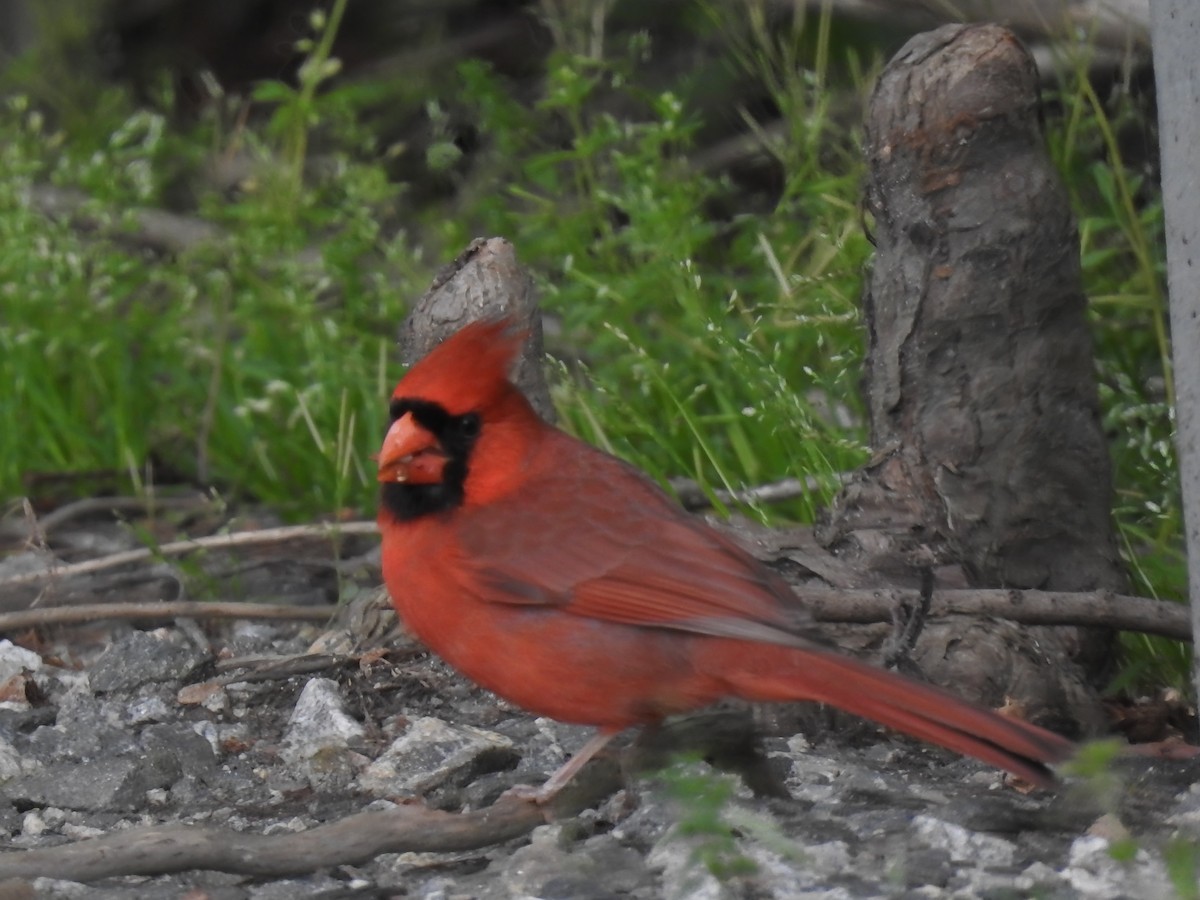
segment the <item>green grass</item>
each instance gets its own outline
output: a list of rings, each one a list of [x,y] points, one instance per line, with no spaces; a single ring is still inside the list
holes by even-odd
[[[35,64],[18,69],[0,119],[0,384],[0,500],[27,493],[32,473],[110,473],[128,491],[182,479],[213,486],[230,498],[267,503],[292,519],[372,514],[375,492],[369,459],[381,434],[387,393],[399,374],[392,342],[407,302],[421,294],[436,268],[481,233],[508,236],[539,282],[544,308],[559,326],[551,339],[555,398],[566,428],[637,463],[662,480],[684,474],[708,488],[755,484],[797,474],[819,475],[824,489],[787,506],[749,510],[763,520],[810,518],[866,454],[858,390],[862,341],[857,309],[871,250],[860,225],[860,104],[882,60],[837,34],[828,17],[798,17],[780,34],[767,29],[761,5],[697,4],[689,20],[698,42],[715,49],[720,61],[662,86],[642,78],[656,50],[641,33],[610,35],[603,54],[564,19],[555,23],[564,45],[549,58],[541,96],[519,104],[510,86],[480,63],[466,62],[442,82],[358,83],[341,79],[332,39],[344,2],[336,2],[299,46],[308,59],[297,83],[265,82],[248,99],[225,95],[215,84],[198,120],[184,126],[163,112],[174,106],[169,87],[145,107],[110,87],[52,89]],[[1185,594],[1165,333],[1161,208],[1143,174],[1122,158],[1119,132],[1144,117],[1127,94],[1098,98],[1079,59],[1055,90],[1047,137],[1080,219],[1082,259],[1093,312],[1104,413],[1115,463],[1120,533],[1138,592],[1177,599]],[[102,234],[47,219],[29,208],[27,193],[41,184],[80,188],[93,198],[92,214],[120,228],[119,210],[166,205],[183,193],[197,214],[225,229],[226,238],[171,258],[153,257]],[[769,133],[748,110],[729,110],[778,162],[784,181],[768,203],[746,201],[730,181],[693,165],[711,96],[736,83],[751,83],[784,115],[785,133]],[[449,201],[417,202],[389,168],[412,149],[381,144],[370,123],[396,107],[424,113],[435,139],[415,166]],[[1179,644],[1130,638],[1140,679],[1183,683],[1188,652]],[[481,146],[466,166],[448,128],[454,114],[477,125]],[[221,188],[199,175],[215,162],[238,162],[246,174]]]
[[[1064,177],[1079,219],[1084,286],[1091,304],[1100,394],[1113,462],[1116,491],[1115,521],[1135,594],[1187,601],[1187,577],[1173,429],[1174,390],[1169,348],[1162,204],[1157,185],[1148,183],[1147,172],[1125,159],[1120,133],[1154,140],[1147,110],[1130,91],[1116,90],[1103,101],[1086,76],[1089,55],[1084,47],[1066,60],[1063,79],[1050,98],[1064,109],[1062,120],[1051,120],[1048,136],[1050,150]],[[1190,647],[1174,641],[1138,634],[1123,635],[1129,663],[1119,683],[1168,684],[1190,691]]]

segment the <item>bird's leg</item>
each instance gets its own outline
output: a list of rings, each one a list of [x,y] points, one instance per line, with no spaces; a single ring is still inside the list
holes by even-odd
[[[548,802],[599,752],[620,732],[605,729],[599,731],[592,737],[565,763],[557,769],[537,791],[537,799],[539,803]]]
[[[561,766],[539,787],[525,786],[516,786],[505,793],[541,804],[549,803],[592,758],[599,752],[618,734],[619,730],[602,729],[592,737],[565,763]]]

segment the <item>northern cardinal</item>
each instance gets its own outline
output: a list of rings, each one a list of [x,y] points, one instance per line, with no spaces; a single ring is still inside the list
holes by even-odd
[[[393,392],[390,427],[378,458],[383,575],[399,615],[420,640],[473,681],[525,709],[561,721],[598,726],[598,734],[542,787],[538,799],[548,799],[617,732],[733,696],[755,701],[819,701],[997,766],[1042,786],[1054,783],[1048,765],[1071,755],[1073,743],[1042,728],[977,707],[938,688],[855,660],[822,643],[783,579],[721,534],[687,514],[639,470],[543,422],[507,376],[523,337],[506,321],[472,323],[451,336],[410,369]]]

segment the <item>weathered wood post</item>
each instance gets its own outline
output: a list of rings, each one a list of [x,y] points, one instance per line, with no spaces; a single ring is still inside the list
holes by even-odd
[[[1193,0],[1156,0],[1151,5],[1152,40],[1160,127],[1160,142],[1175,393],[1176,439],[1186,537],[1193,633],[1200,634],[1200,142],[1200,5]],[[1196,687],[1200,694],[1200,654],[1193,654],[1193,668]]]

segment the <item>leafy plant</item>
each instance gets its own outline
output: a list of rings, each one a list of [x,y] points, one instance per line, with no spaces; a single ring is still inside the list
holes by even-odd
[[[694,760],[680,759],[659,774],[669,794],[680,807],[675,833],[692,844],[692,858],[720,880],[751,874],[756,870],[755,863],[740,851],[734,830],[725,818],[725,812],[734,796],[737,782],[731,777],[718,775],[707,768],[700,768]]]
[[[314,10],[308,18],[313,37],[297,40],[296,50],[306,55],[298,70],[296,87],[278,79],[259,83],[253,95],[256,101],[275,106],[266,130],[279,141],[279,155],[283,162],[281,171],[285,180],[280,196],[294,198],[302,193],[310,131],[321,123],[321,111],[318,102],[317,90],[341,70],[340,60],[332,56],[333,43],[345,12],[347,0],[334,0],[328,16],[320,9]]]
[[[1059,83],[1049,99],[1061,109],[1061,117],[1048,125],[1049,146],[1069,190],[1080,223],[1083,278],[1091,304],[1101,402],[1113,460],[1117,502],[1114,516],[1136,593],[1178,601],[1187,595],[1173,417],[1174,394],[1167,320],[1162,199],[1150,188],[1146,167],[1127,162],[1119,134],[1145,132],[1147,113],[1126,81],[1117,83],[1106,100],[1100,97],[1090,75],[1087,44],[1064,47]],[[1121,675],[1122,682],[1188,685],[1190,649],[1181,643],[1130,633],[1123,637],[1131,668]]]
[[[382,426],[390,338],[404,303],[427,279],[402,230],[388,225],[400,188],[389,181],[380,159],[361,159],[358,132],[349,148],[323,132],[322,169],[313,175],[307,163],[308,133],[328,121],[345,121],[353,96],[317,90],[337,68],[329,49],[343,5],[335,4],[329,20],[314,19],[319,39],[300,42],[309,53],[298,90],[277,92],[287,114],[271,116],[261,132],[226,124],[230,106],[215,102],[193,132],[172,131],[164,114],[141,109],[113,126],[98,146],[85,135],[50,128],[39,110],[19,97],[10,102],[3,124],[9,177],[0,189],[0,229],[8,238],[0,255],[0,272],[10,289],[0,330],[0,375],[12,388],[0,449],[0,487],[8,497],[21,491],[22,479],[37,471],[110,472],[132,489],[150,490],[161,473],[224,486],[236,495],[263,500],[294,516],[339,515],[347,505],[359,516],[369,511],[375,487],[365,459]],[[199,160],[212,148],[245,156],[247,172],[232,199],[209,189],[199,197],[200,212],[224,231],[213,240],[195,242],[167,260],[152,258],[33,212],[28,198],[49,183],[83,187],[89,198],[84,210],[102,234],[140,228],[136,213],[118,217],[112,210],[158,205],[181,160]],[[284,179],[274,175],[280,156],[288,160]]]
[[[1164,853],[1169,878],[1179,900],[1197,900],[1200,896],[1200,846],[1194,840],[1176,839],[1166,846]]]
[[[560,317],[566,347],[587,346],[587,356],[569,361],[566,372],[587,373],[585,388],[564,379],[557,388],[567,426],[663,477],[687,473],[705,486],[734,487],[806,472],[825,478],[826,489],[782,513],[809,518],[836,485],[836,474],[862,459],[861,444],[830,411],[858,408],[850,372],[857,359],[856,302],[866,243],[856,225],[857,167],[819,179],[800,179],[772,213],[715,222],[711,209],[732,203],[730,182],[695,171],[687,158],[698,123],[676,91],[650,93],[634,88],[636,67],[651,50],[639,34],[616,59],[551,56],[545,94],[532,111],[515,105],[504,85],[477,62],[459,67],[466,97],[491,147],[469,192],[488,199],[478,208],[486,233],[520,233],[522,255],[551,263],[542,267],[544,305]],[[594,110],[619,103],[625,108],[622,118]],[[803,93],[790,88],[785,102],[800,103]]]

